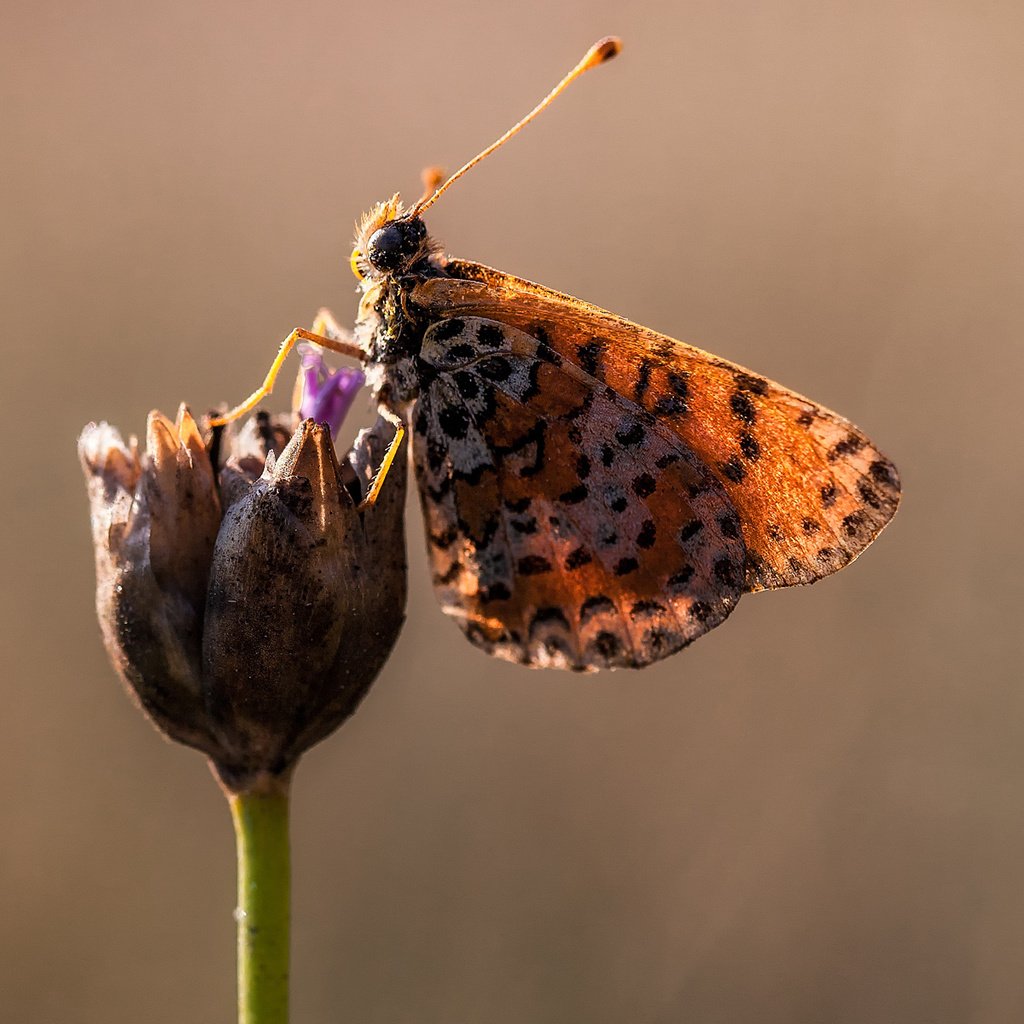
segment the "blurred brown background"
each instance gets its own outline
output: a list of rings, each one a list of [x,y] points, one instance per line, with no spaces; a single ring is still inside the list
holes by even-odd
[[[733,618],[691,649],[648,671],[583,678],[525,671],[478,654],[440,614],[429,591],[417,510],[409,521],[412,593],[408,625],[395,655],[355,720],[303,762],[295,791],[294,1020],[304,1022],[1011,1022],[1024,1016],[1024,742],[1021,668],[1021,452],[1024,22],[1019,1],[572,3],[385,5],[7,1],[2,14],[4,459],[2,747],[7,781],[0,791],[0,1019],[19,1022],[226,1021],[233,1018],[233,851],[228,812],[199,755],[161,742],[125,700],[102,651],[92,609],[92,555],[74,437],[91,417],[140,431],[148,408],[237,400],[259,381],[279,340],[325,302],[350,322],[356,301],[347,263],[353,218],[397,188],[415,196],[423,164],[457,166],[522,115],[597,36],[616,31],[627,48],[431,210],[430,225],[452,251],[563,289],[765,372],[854,418],[903,469],[906,498],[896,522],[855,566],[816,587],[747,598]]]

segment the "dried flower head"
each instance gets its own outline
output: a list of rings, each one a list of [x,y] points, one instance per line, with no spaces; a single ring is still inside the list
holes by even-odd
[[[288,441],[295,418],[257,415],[237,433],[215,432],[206,440],[185,406],[174,423],[157,412],[150,414],[144,451],[106,424],[89,424],[80,436],[79,449],[90,498],[97,573],[97,611],[107,649],[130,694],[165,735],[205,752],[228,789],[241,792],[269,776],[285,775],[304,751],[334,730],[355,709],[391,651],[404,617],[406,574],[403,520],[406,468],[397,459],[375,504],[361,505],[393,430],[383,419],[360,434],[350,454],[338,464],[328,425],[304,418]],[[301,408],[329,418],[336,429],[361,381],[358,371],[327,371],[317,353],[305,354]]]

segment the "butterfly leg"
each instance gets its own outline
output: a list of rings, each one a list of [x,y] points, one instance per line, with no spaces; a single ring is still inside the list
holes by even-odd
[[[349,344],[354,344],[354,339],[351,331],[341,326],[332,312],[324,306],[318,311],[311,328],[311,332],[325,337],[333,341]]]
[[[335,352],[360,359],[364,357],[363,351],[351,341],[335,340],[329,337],[296,327],[287,337],[282,344],[272,364],[262,385],[244,401],[221,416],[212,418],[209,423],[215,427],[225,425],[236,420],[252,409],[265,397],[270,394],[282,366],[292,349],[298,341],[305,340]]]
[[[359,507],[364,508],[375,504],[389,470],[397,454],[406,433],[406,429],[402,418],[382,405],[380,409],[380,415],[395,427],[395,434],[386,451],[379,467],[370,484],[366,495]]]
[[[311,327],[313,333],[337,342],[348,344],[354,344],[354,333],[343,327],[337,320],[331,310],[324,307],[317,312]],[[292,409],[299,409],[302,403],[305,384],[305,374],[304,369],[301,364],[297,371],[292,394]]]

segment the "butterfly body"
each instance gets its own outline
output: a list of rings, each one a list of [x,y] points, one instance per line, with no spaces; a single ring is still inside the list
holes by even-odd
[[[899,481],[895,468],[849,421],[749,371],[576,299],[475,263],[446,258],[417,215],[405,213],[396,198],[371,210],[358,229],[353,263],[364,288],[356,332],[378,400],[409,425],[436,591],[445,611],[457,620],[470,640],[493,654],[531,666],[583,669],[644,666],[678,650],[725,619],[744,592],[815,581],[851,562],[888,522],[898,505]]]

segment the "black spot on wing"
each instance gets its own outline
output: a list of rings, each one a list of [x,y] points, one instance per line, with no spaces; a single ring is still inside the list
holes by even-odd
[[[657,416],[668,417],[685,414],[688,410],[687,402],[689,395],[688,373],[671,371],[666,376],[666,382],[670,393],[660,395],[655,401],[651,411]]]
[[[477,398],[480,392],[480,386],[475,374],[462,370],[456,372],[453,376],[456,386],[461,396],[465,399],[471,401]]]
[[[477,334],[478,341],[481,346],[488,349],[493,349],[502,347],[504,340],[504,335],[500,327],[493,323],[485,323],[480,325]]]
[[[464,342],[448,347],[446,354],[446,361],[450,363],[455,362],[464,362],[472,360],[479,354],[477,349],[472,345]]]
[[[616,635],[608,631],[601,631],[596,637],[592,645],[602,657],[607,660],[611,660],[621,653],[621,643]]]
[[[865,447],[866,443],[865,439],[855,434],[851,433],[844,439],[833,446],[828,453],[828,457],[830,461],[834,461],[855,454]]]
[[[482,589],[479,594],[480,599],[482,603],[488,603],[501,600],[509,600],[513,594],[505,582],[497,581]]]
[[[466,437],[470,423],[470,416],[464,407],[456,405],[445,405],[438,411],[438,424],[445,435],[451,439],[460,440]]]
[[[654,493],[657,487],[655,478],[650,473],[642,473],[633,479],[632,484],[633,491],[638,497],[643,498],[647,497]]]
[[[592,340],[578,345],[576,351],[580,366],[584,371],[597,379],[601,379],[601,373],[600,364],[603,346],[598,340]]]
[[[525,402],[536,396],[540,390],[538,382],[539,372],[541,364],[539,360],[535,360],[530,363],[527,373],[527,383],[519,395],[519,400]]]
[[[730,406],[735,417],[748,426],[753,425],[756,420],[756,411],[752,401],[743,391],[739,390],[732,395],[730,399]]]
[[[646,432],[641,424],[635,421],[631,422],[626,421],[616,431],[615,436],[616,440],[621,444],[628,447],[635,447],[641,444],[646,436]]]
[[[537,555],[528,555],[518,560],[517,567],[517,573],[524,576],[540,575],[550,572],[552,568],[551,563],[544,557]]]
[[[655,402],[652,410],[656,415],[664,417],[676,416],[687,412],[687,406],[685,401],[675,396],[669,395],[662,395]]]
[[[609,612],[615,611],[615,604],[610,598],[604,595],[591,595],[582,602],[580,609],[580,619],[581,625],[586,624],[594,615]]]
[[[682,642],[681,636],[674,631],[668,631],[658,626],[645,631],[641,640],[643,651],[643,662],[648,662],[657,660],[678,649]]]
[[[769,385],[765,379],[742,371],[734,372],[734,380],[739,391],[746,391],[760,396],[767,395]]]
[[[512,367],[508,359],[501,355],[494,355],[483,360],[477,365],[477,370],[480,375],[494,382],[504,382],[512,375]]]
[[[558,501],[565,504],[579,504],[586,500],[589,496],[589,490],[585,484],[580,483],[568,491],[558,496]]]
[[[730,539],[738,539],[740,535],[740,526],[738,517],[734,514],[730,513],[719,518],[719,525],[723,535]]]
[[[892,464],[885,460],[877,460],[872,462],[869,468],[870,476],[878,483],[893,488],[898,487],[898,478]]]
[[[738,585],[738,567],[730,558],[721,558],[716,561],[714,565],[714,572],[717,579],[726,586],[733,587]]]
[[[646,599],[634,602],[630,609],[630,615],[634,620],[642,617],[664,613],[666,609],[665,605],[655,600]]]
[[[572,571],[591,563],[594,557],[583,547],[577,547],[567,556],[564,563],[567,570]]]
[[[679,539],[684,543],[696,537],[704,528],[704,524],[700,520],[694,519],[682,527],[679,532]]]
[[[539,608],[535,613],[530,624],[530,631],[531,633],[538,627],[546,624],[555,623],[569,629],[569,622],[563,610],[556,606],[548,606],[550,607]]]
[[[646,519],[642,525],[636,539],[637,545],[643,549],[649,549],[655,545],[657,533],[656,524],[652,519]]]
[[[866,483],[861,483],[858,488],[858,491],[862,501],[872,508],[877,510],[881,508],[882,502],[876,491]]]
[[[438,341],[442,342],[449,341],[463,333],[465,326],[464,320],[456,318],[441,321],[432,328],[432,337]]]
[[[605,501],[608,508],[619,515],[629,507],[629,500],[619,487],[613,485],[605,489]]]
[[[695,572],[693,566],[686,566],[668,578],[666,585],[670,593],[675,594],[684,592],[692,580]]]
[[[676,397],[685,403],[689,396],[689,372],[682,372],[670,371],[667,376],[667,382],[675,397]]]
[[[740,437],[740,448],[741,452],[747,460],[753,462],[758,460],[761,455],[761,450],[760,445],[756,438],[748,431],[743,431]]]
[[[727,479],[734,483],[741,483],[744,479],[746,475],[746,471],[737,458],[734,456],[727,461],[718,465],[719,472]]]
[[[650,385],[651,376],[654,365],[649,359],[643,359],[640,364],[633,388],[633,399],[636,404],[642,405],[644,397]]]
[[[863,511],[856,511],[845,516],[842,521],[842,525],[847,535],[852,538],[856,537],[859,531],[863,528],[865,517]]]

